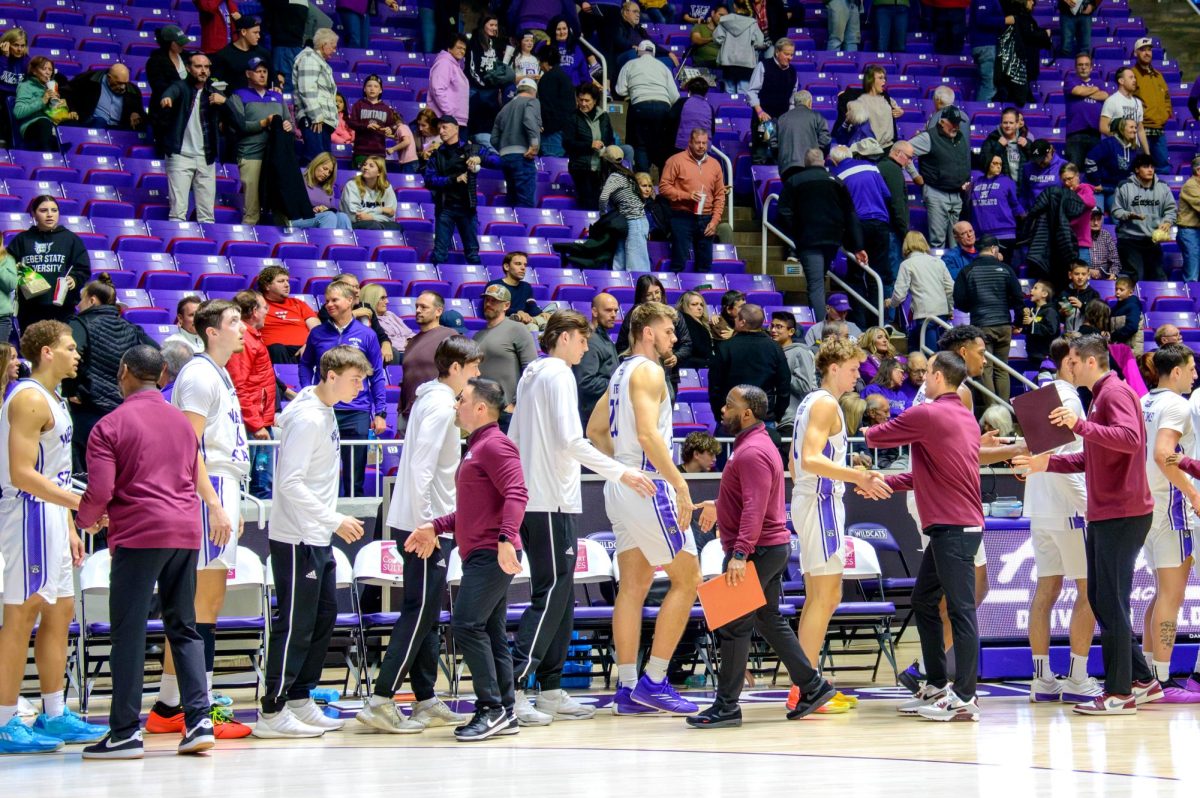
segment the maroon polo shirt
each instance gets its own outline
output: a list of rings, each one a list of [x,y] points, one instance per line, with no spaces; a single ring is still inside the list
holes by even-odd
[[[716,506],[721,544],[726,553],[740,552],[748,556],[758,547],[787,544],[790,538],[786,523],[783,468],[779,453],[767,432],[764,424],[760,422],[738,434],[734,442],[734,449],[722,473]]]
[[[494,421],[474,431],[468,438],[468,448],[456,473],[457,511],[435,520],[434,525],[438,535],[452,531],[463,561],[476,549],[497,549],[500,532],[508,535],[515,548],[521,549],[519,533],[528,499],[518,449]]]

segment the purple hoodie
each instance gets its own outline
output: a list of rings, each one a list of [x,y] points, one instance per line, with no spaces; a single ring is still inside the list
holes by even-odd
[[[442,50],[436,57],[430,69],[427,103],[427,107],[438,117],[449,114],[455,117],[461,125],[466,125],[468,120],[469,82],[464,70],[463,61],[456,59],[448,50]]]
[[[1021,196],[1027,207],[1031,207],[1041,193],[1051,186],[1061,186],[1062,182],[1059,172],[1062,166],[1067,162],[1056,153],[1048,166],[1042,166],[1029,161],[1023,166],[1022,177]]]
[[[580,30],[580,24],[574,0],[518,0],[511,8],[511,13],[509,30],[516,31],[544,30],[551,19],[560,15],[566,18],[572,30]]]
[[[1001,240],[1015,238],[1017,227],[1016,216],[1026,212],[1019,201],[1016,184],[1005,173],[991,179],[981,178],[972,188],[974,224],[977,235],[990,234]]]
[[[698,128],[708,131],[711,140],[715,110],[704,95],[691,95],[684,100],[680,115],[680,120],[675,142],[675,147],[681,150],[687,148],[691,131]]]

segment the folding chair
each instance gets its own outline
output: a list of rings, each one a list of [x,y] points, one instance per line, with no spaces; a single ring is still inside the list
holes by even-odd
[[[353,611],[358,618],[357,627],[359,659],[361,670],[360,676],[356,681],[356,695],[360,695],[359,686],[364,687],[368,696],[372,691],[367,642],[367,632],[378,632],[382,636],[389,636],[400,613],[392,612],[362,613],[360,588],[367,585],[380,587],[384,589],[398,588],[403,585],[403,562],[397,542],[392,540],[371,541],[360,549],[355,556],[351,576],[351,591]],[[380,644],[380,653],[385,648]]]

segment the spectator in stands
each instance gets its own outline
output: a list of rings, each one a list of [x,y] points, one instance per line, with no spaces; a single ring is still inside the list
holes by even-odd
[[[276,396],[276,377],[268,350],[262,338],[262,331],[268,312],[268,306],[261,294],[253,290],[243,290],[233,298],[241,313],[245,325],[242,351],[232,355],[225,367],[236,389],[243,423],[249,438],[258,441],[270,441],[275,420]],[[262,448],[253,451],[251,457],[256,466],[261,456],[265,461],[264,468],[253,468],[251,472],[251,492],[259,498],[269,498],[271,490],[270,451]]]
[[[28,37],[24,30],[15,26],[4,32],[0,39],[0,112],[0,137],[7,147],[11,138],[7,100],[15,97],[17,88],[26,75],[30,58],[28,52]]]
[[[338,123],[331,135],[331,140],[333,144],[354,144],[355,133],[349,126],[347,121],[349,105],[346,100],[343,94],[339,92],[335,96],[335,103],[338,113]]]
[[[468,121],[469,107],[469,83],[464,70],[465,59],[469,46],[467,38],[460,34],[455,34],[450,41],[448,48],[437,55],[430,69],[427,105],[436,117],[453,116],[459,125],[466,125]]]
[[[629,100],[629,142],[635,150],[635,169],[647,172],[652,164],[662,169],[670,151],[671,139],[661,134],[669,128],[670,107],[680,96],[670,69],[654,58],[655,45],[647,39],[637,46],[638,58],[629,60],[619,73],[614,93]]]
[[[576,380],[581,421],[589,420],[596,403],[608,388],[609,381],[619,361],[617,349],[610,337],[620,310],[619,303],[610,293],[600,292],[593,297],[591,305],[591,325],[593,333],[589,338],[588,348],[579,363],[572,368]]]
[[[383,87],[382,82],[378,75],[371,74],[363,82],[363,97],[353,104],[346,115],[346,124],[353,132],[353,167],[358,169],[369,155],[384,157],[386,150],[386,141],[390,138],[396,138],[397,126],[403,121],[392,107],[381,99]]]
[[[499,153],[507,191],[506,196],[510,207],[536,207],[537,169],[535,161],[540,149],[542,124],[541,108],[537,97],[538,85],[536,81],[526,78],[518,83],[516,96],[503,107],[495,118],[490,137],[491,147]]]
[[[18,85],[12,115],[24,142],[24,149],[43,152],[57,152],[59,147],[56,129],[59,122],[67,119],[66,102],[60,95],[53,62],[43,56],[37,56],[30,60],[25,79]]]
[[[1111,214],[1117,223],[1117,241],[1123,272],[1131,274],[1139,281],[1143,279],[1166,280],[1162,267],[1162,241],[1169,240],[1171,227],[1176,223],[1177,205],[1170,188],[1156,176],[1153,158],[1148,154],[1137,155],[1132,164],[1134,174],[1118,187],[1114,195]]]
[[[402,118],[397,117],[395,132],[395,143],[386,149],[386,155],[388,162],[388,171],[406,174],[418,174],[424,166],[419,158],[415,138],[411,129]]]
[[[757,163],[767,163],[769,146],[762,136],[761,129],[766,122],[779,118],[789,110],[792,99],[796,91],[799,74],[792,62],[795,55],[795,44],[788,39],[782,38],[775,41],[773,57],[760,62],[754,67],[746,93],[747,102],[751,107],[751,140],[752,162]]]
[[[1090,254],[1091,278],[1107,280],[1114,279],[1121,269],[1121,265],[1117,245],[1113,235],[1103,225],[1104,215],[1100,207],[1091,209],[1090,228],[1092,244]]]
[[[174,341],[182,342],[191,348],[194,354],[201,354],[204,350],[204,342],[195,329],[194,320],[196,312],[203,300],[197,295],[186,295],[177,302],[177,313],[174,322],[177,327],[177,331],[166,339],[163,344]]]
[[[935,129],[942,116],[942,112],[947,108],[955,105],[956,99],[956,95],[954,90],[950,85],[942,84],[934,89],[932,96],[934,108],[934,113],[927,118],[925,125],[925,130],[930,131]]]
[[[1020,131],[1020,113],[1017,108],[1009,107],[1003,110],[997,127],[990,133],[981,146],[978,162],[983,171],[987,172],[993,157],[1001,157],[1002,173],[1016,183],[1020,180],[1029,156],[1030,141]]]
[[[304,49],[296,57],[292,72],[295,88],[293,94],[296,122],[301,131],[303,139],[303,162],[307,163],[321,153],[330,151],[332,133],[338,123],[338,117],[335,98],[337,89],[328,61],[338,49],[338,35],[328,28],[321,28],[313,35],[312,46]]]
[[[1028,361],[1039,369],[1042,362],[1050,357],[1050,345],[1060,334],[1060,323],[1057,311],[1051,302],[1054,292],[1054,285],[1049,280],[1039,280],[1031,287],[1029,297],[1033,307],[1024,307],[1021,326],[1027,330],[1025,335]]]
[[[1012,260],[1020,221],[1027,212],[1018,196],[1018,186],[1005,172],[1001,154],[992,154],[985,166],[985,176],[972,186],[972,201],[971,210],[974,223],[973,228],[980,235],[991,235],[998,239],[1006,261]]]
[[[216,178],[215,163],[219,149],[218,134],[220,106],[226,103],[225,96],[213,90],[209,77],[211,66],[208,56],[202,53],[191,53],[188,59],[189,79],[177,81],[167,88],[160,101],[168,126],[165,147],[170,205],[169,219],[186,222],[190,196],[194,194],[196,221],[203,223],[215,222]]]
[[[755,19],[749,0],[735,0],[732,11],[717,20],[712,33],[712,40],[718,48],[717,64],[719,65],[726,93],[733,94],[742,94],[747,91],[750,78],[759,60],[760,52],[767,47],[762,33]]]
[[[922,352],[910,350],[907,354],[905,366],[906,380],[902,387],[910,403],[924,384],[928,373],[928,359]]]
[[[891,230],[889,209],[890,191],[877,166],[870,161],[852,156],[849,146],[839,145],[831,150],[832,174],[846,186],[857,215],[869,264],[881,277],[886,298],[895,280],[890,267]],[[856,263],[848,263],[847,283],[863,297],[874,297],[874,283]],[[852,302],[851,318],[861,326],[867,323],[868,314],[874,309]],[[871,145],[867,151],[876,156],[882,156],[883,152],[877,145]]]
[[[798,259],[804,271],[808,301],[816,316],[823,316],[825,309],[825,277],[840,248],[844,247],[863,263],[867,260],[860,226],[849,193],[844,184],[832,177],[824,168],[824,153],[814,148],[806,153],[804,166],[793,170],[785,175],[778,216],[780,226],[795,244]]]
[[[778,431],[781,437],[790,437],[793,431],[795,415],[801,403],[806,396],[818,387],[814,353],[810,348],[795,340],[797,329],[795,315],[789,311],[773,311],[768,334],[783,351],[790,375],[788,408],[779,422]]]
[[[1156,346],[1160,348],[1171,343],[1183,343],[1182,334],[1177,326],[1170,324],[1163,324],[1154,330],[1154,339]]]
[[[694,261],[694,270],[703,274],[711,270],[717,226],[720,222],[725,208],[725,192],[724,171],[719,163],[708,154],[709,135],[699,128],[691,130],[687,149],[672,156],[663,168],[659,188],[660,194],[668,199],[671,205],[671,270],[678,273],[683,271],[690,256]]]
[[[262,29],[260,21],[255,17],[243,14],[236,19],[235,27],[239,35],[232,41],[211,55],[213,78],[225,82],[230,92],[235,92],[248,86],[246,72],[252,59],[261,59],[271,69],[272,63],[270,51],[261,45]]]
[[[912,166],[913,152],[911,145],[906,141],[896,141],[887,155],[874,161],[889,191],[888,214],[890,232],[889,273],[897,276],[902,258],[902,243],[910,227],[907,186],[905,175],[906,171],[916,169]]]
[[[861,0],[832,0],[826,4],[826,13],[828,34],[826,50],[830,52],[853,52],[858,50],[861,37],[861,17],[863,8]]]
[[[184,56],[184,49],[191,41],[177,25],[167,25],[155,31],[155,37],[158,47],[148,58],[145,66],[147,82],[150,88],[148,112],[157,150],[161,154],[165,147],[169,121],[166,114],[162,112],[160,101],[165,91],[178,80],[186,80],[188,76],[187,62]]]
[[[864,359],[860,365],[860,374],[863,380],[872,380],[885,359],[895,357],[897,353],[888,333],[883,327],[874,326],[869,328],[858,337],[858,346],[864,351]]]
[[[398,410],[399,414],[397,434],[402,436],[409,413],[415,400],[418,387],[425,382],[436,378],[438,371],[434,358],[438,346],[443,340],[457,334],[453,328],[442,326],[440,322],[445,305],[443,298],[435,292],[425,291],[418,295],[414,304],[414,318],[418,329],[416,335],[409,340],[405,349],[404,364]]]
[[[284,83],[284,92],[294,92],[293,74],[294,62],[305,46],[309,12],[308,3],[296,3],[289,0],[263,0],[263,20],[269,36],[272,48],[272,75],[282,75]]]
[[[383,286],[373,283],[362,286],[360,293],[361,304],[372,311],[376,320],[386,335],[386,341],[389,345],[393,354],[390,359],[393,364],[400,364],[408,342],[417,334],[399,316],[388,309],[389,298]]]
[[[1040,54],[1042,50],[1053,50],[1049,33],[1040,27],[1032,12],[1036,0],[1000,0],[1006,16],[1007,34],[1011,31],[1007,54],[999,51],[997,61],[1000,69],[995,79],[998,95],[1020,109],[1034,100],[1031,87],[1038,79],[1040,67]],[[1002,34],[1000,48],[1004,47],[1006,36]]]
[[[671,5],[664,0],[640,0],[639,4],[643,10],[649,22],[659,24],[665,24],[675,22],[674,10]]]
[[[639,191],[650,227],[650,241],[670,241],[670,203],[666,198],[658,194],[656,185],[651,176],[645,172],[639,172],[635,174]],[[628,158],[628,146],[622,145],[625,150]]]
[[[691,59],[694,66],[712,69],[718,67],[721,46],[715,39],[715,31],[723,17],[730,13],[726,5],[715,5],[707,16],[694,22],[690,33],[691,51]],[[689,16],[685,13],[685,22]]]
[[[1064,188],[1075,193],[1083,204],[1085,212],[1071,218],[1070,225],[1076,236],[1078,257],[1090,263],[1092,242],[1091,227],[1091,213],[1098,206],[1092,186],[1081,180],[1079,169],[1074,163],[1064,163],[1060,169],[1060,179]]]
[[[636,58],[640,53],[636,50],[642,42],[650,40],[649,34],[641,24],[641,9],[637,2],[626,0],[621,5],[619,17],[611,26],[607,36],[611,49],[608,55],[610,74],[619,73],[627,62]]]
[[[601,91],[591,82],[577,86],[575,93],[577,110],[568,121],[563,133],[563,147],[569,157],[568,170],[575,187],[576,203],[581,209],[594,210],[599,209],[599,196],[602,185],[601,170],[602,166],[601,153],[605,147],[614,145],[615,139],[609,115],[600,107]]]
[[[485,328],[476,332],[473,338],[485,356],[480,368],[481,376],[496,381],[504,389],[505,407],[500,419],[501,429],[506,432],[514,406],[517,384],[525,368],[537,358],[537,351],[528,329],[521,323],[508,317],[511,295],[507,288],[500,284],[491,284],[483,293],[483,315],[487,323]]]
[[[1143,310],[1140,299],[1136,296],[1135,281],[1129,275],[1121,275],[1116,279],[1114,288],[1116,299],[1110,318],[1111,332],[1110,340],[1114,343],[1127,344],[1135,354],[1141,354],[1143,347],[1142,322]]]
[[[978,250],[976,246],[976,231],[970,222],[961,221],[955,224],[953,228],[953,235],[956,246],[946,251],[942,258],[952,278],[956,278],[963,268],[975,259],[978,255]]]
[[[1137,87],[1137,74],[1132,67],[1125,66],[1117,69],[1115,76],[1117,91],[1109,96],[1104,102],[1101,109],[1099,131],[1104,136],[1113,134],[1112,124],[1118,120],[1130,118],[1137,122],[1136,140],[1143,152],[1150,153],[1144,126],[1144,105],[1134,94]]]
[[[49,319],[65,321],[73,314],[73,310],[80,300],[81,290],[91,276],[90,258],[83,242],[75,233],[59,225],[59,207],[56,199],[48,195],[38,195],[28,204],[28,211],[34,223],[29,229],[18,234],[7,244],[7,251],[17,263],[40,274],[49,285],[50,290],[37,296],[26,298],[20,291],[16,291],[18,327],[23,331],[38,321]],[[65,299],[57,304],[53,300],[58,280],[64,280],[68,290]]]
[[[373,305],[364,303],[361,299],[361,287],[358,277],[351,273],[343,273],[335,277],[331,284],[346,284],[352,292],[352,316],[364,325],[370,328],[378,340],[382,359],[385,365],[394,364],[394,353],[391,347],[389,336],[383,328],[375,314]],[[322,323],[328,322],[331,318],[328,308],[323,305],[318,312],[318,320]]]
[[[242,223],[248,225],[258,224],[261,215],[260,182],[264,157],[266,153],[270,126],[276,117],[282,118],[283,131],[292,133],[292,125],[286,104],[282,95],[268,87],[269,76],[268,65],[263,59],[253,58],[247,63],[246,87],[235,91],[228,101],[232,128],[237,135],[237,153],[238,173],[243,193]]]
[[[1117,120],[1112,127],[1113,134],[1102,139],[1099,144],[1088,153],[1086,167],[1089,179],[1094,182],[1098,181],[1101,185],[1104,210],[1112,211],[1112,200],[1118,186],[1129,178],[1132,173],[1132,161],[1143,152],[1138,139],[1138,124],[1133,118],[1125,117]]]
[[[812,94],[805,89],[794,93],[792,108],[778,118],[777,125],[778,153],[777,160],[779,174],[784,175],[792,169],[803,166],[805,153],[812,149],[819,149],[823,152],[828,152],[831,142],[831,136],[824,116],[812,110]]]
[[[95,424],[119,405],[122,399],[117,380],[121,356],[129,349],[140,344],[159,347],[142,328],[123,319],[116,301],[116,293],[107,274],[103,273],[83,287],[77,313],[68,323],[80,358],[76,375],[63,383],[62,392],[69,404],[73,425],[71,443],[75,472],[86,472],[87,441]]]
[[[1062,320],[1065,332],[1078,332],[1083,322],[1083,310],[1090,301],[1101,299],[1099,293],[1090,286],[1090,270],[1086,261],[1076,260],[1070,264],[1068,274],[1069,284],[1059,295],[1057,302],[1059,314]]]
[[[470,86],[468,101],[469,133],[476,142],[487,145],[492,125],[501,106],[501,89],[513,82],[513,72],[501,59],[504,43],[499,34],[499,21],[493,14],[484,14],[479,17],[479,21],[470,42],[465,65],[465,72]]]
[[[525,325],[534,325],[539,328],[543,327],[550,314],[543,311],[534,300],[532,287],[525,279],[528,263],[528,256],[526,252],[513,250],[506,252],[502,264],[503,274],[501,278],[491,281],[488,285],[499,284],[508,290],[510,297],[510,306],[506,315]]]
[[[352,229],[352,221],[348,215],[336,210],[337,205],[332,194],[336,184],[336,175],[337,165],[332,155],[326,151],[309,162],[304,174],[304,182],[313,211],[313,219],[290,220],[290,225],[297,228]]]
[[[851,86],[838,94],[838,118],[835,124],[835,129],[843,126],[851,103],[857,103],[864,113],[870,137],[874,138],[885,151],[896,140],[898,129],[896,120],[904,113],[886,91],[886,70],[878,64],[871,64],[864,68],[861,87]],[[868,137],[861,134],[858,138]]]
[[[1015,421],[1009,409],[1003,405],[996,404],[986,409],[980,417],[980,428],[983,433],[993,432],[1000,437],[1012,437],[1016,431]]]
[[[1148,37],[1137,39],[1134,48],[1135,64],[1133,69],[1135,84],[1132,94],[1144,105],[1143,128],[1149,153],[1153,159],[1156,172],[1168,175],[1170,166],[1167,141],[1164,128],[1175,118],[1169,88],[1162,73],[1153,67],[1153,40]]]
[[[131,80],[128,67],[118,62],[107,69],[96,69],[83,72],[71,79],[63,90],[68,106],[78,114],[80,125],[91,128],[127,130],[139,130],[147,117],[140,90]]]
[[[681,446],[681,463],[679,468],[682,473],[710,473],[715,469],[721,450],[721,444],[710,434],[703,432],[692,432],[686,436]]]
[[[1102,104],[1110,96],[1103,88],[1092,80],[1093,65],[1089,47],[1082,48],[1074,58],[1074,71],[1063,80],[1063,91],[1067,113],[1065,154],[1068,161],[1083,166],[1088,154],[1100,143],[1100,117]],[[1072,18],[1072,14],[1063,15],[1060,11],[1060,23],[1064,25],[1064,52],[1066,48],[1066,21]],[[1090,42],[1090,16],[1081,13],[1072,20],[1087,19],[1089,27],[1087,37]],[[1059,4],[1063,6],[1063,0],[1059,0]]]
[[[873,4],[875,18],[874,22],[876,30],[876,45],[875,50],[879,52],[900,53],[906,52],[906,41],[910,11],[909,0],[876,0]]]
[[[1024,295],[1013,269],[1002,260],[997,239],[992,236],[982,236],[979,241],[977,257],[961,271],[955,279],[954,292],[954,307],[970,315],[970,323],[983,331],[986,349],[1003,362],[1007,362],[1014,328],[1019,326],[1024,312]],[[982,376],[983,385],[1007,402],[1010,394],[1010,380],[1007,372],[993,367],[989,360]]]
[[[439,135],[437,118],[429,108],[422,108],[413,120],[412,125],[420,170],[423,172],[427,165],[431,155],[441,143],[441,139]]]
[[[1101,335],[1107,342],[1111,335],[1111,317],[1112,309],[1105,300],[1093,299],[1084,306],[1082,314],[1082,321],[1078,331],[1082,335]]]
[[[816,351],[821,341],[831,339],[844,339],[857,338],[862,335],[862,331],[844,319],[851,307],[845,294],[838,293],[830,296],[825,320],[812,325],[805,331],[804,344]]]
[[[1062,185],[1060,172],[1066,162],[1055,154],[1052,143],[1040,138],[1031,144],[1029,150],[1030,159],[1022,169],[1020,185],[1021,196],[1025,207],[1031,208],[1044,190],[1050,187]]]
[[[711,141],[714,133],[716,121],[716,110],[707,99],[709,84],[702,76],[688,80],[684,87],[688,93],[686,97],[680,97],[673,105],[671,115],[678,123],[675,129],[674,147],[677,152],[687,148],[690,131],[698,129],[706,131]]]
[[[366,440],[370,432],[382,437],[386,430],[386,381],[378,338],[373,331],[353,317],[355,294],[349,283],[330,283],[325,292],[325,306],[330,319],[312,328],[300,357],[298,372],[299,386],[303,388],[320,382],[319,364],[322,356],[334,346],[349,345],[364,353],[373,370],[354,401],[337,404],[334,409],[340,436],[343,441]],[[344,496],[363,496],[367,450],[362,447],[342,446],[341,486]]]
[[[200,51],[211,56],[230,43],[230,34],[222,6],[227,6],[230,19],[235,22],[241,17],[237,4],[234,0],[192,0],[199,13],[200,27],[201,31],[200,40]]]
[[[905,236],[902,248],[903,257],[892,295],[886,301],[887,307],[900,307],[911,292],[912,302],[909,314],[911,320],[907,333],[909,352],[919,351],[922,344],[933,351],[937,350],[936,342],[943,328],[931,321],[926,327],[925,338],[921,341],[921,326],[926,318],[937,318],[950,321],[954,282],[942,259],[932,255],[927,240],[920,232],[910,231]]]
[[[1005,26],[1004,19],[1005,15],[1001,8],[1000,0],[971,0],[971,20],[969,40],[973,60],[978,69],[979,79],[975,98],[976,102],[991,102],[995,96],[995,64],[998,39]]]
[[[1191,160],[1191,175],[1181,188],[1179,196],[1177,218],[1177,241],[1183,260],[1183,280],[1190,281],[1200,280],[1200,155]]]
[[[280,265],[271,265],[264,268],[257,276],[254,285],[267,302],[268,310],[262,333],[263,342],[267,346],[273,362],[279,364],[296,364],[300,349],[304,346],[311,329],[319,324],[317,314],[308,304],[290,295],[291,287],[288,270]]]
[[[370,20],[369,13],[374,4],[369,3],[365,0],[337,0],[336,8],[346,46],[353,48],[369,48],[370,34]],[[394,0],[386,0],[387,7],[393,11],[399,11],[399,4]]]
[[[663,359],[662,365],[665,370],[672,400],[678,392],[680,364],[690,358],[692,345],[686,322],[677,314],[673,325],[676,338],[671,355]],[[665,303],[665,290],[661,281],[652,274],[641,274],[636,281],[633,307],[649,302]],[[629,327],[630,313],[626,312],[616,339],[617,352],[626,352],[629,348]]]
[[[517,40],[515,46],[509,49],[506,62],[513,70],[515,80],[527,77],[538,80],[542,73],[536,50],[537,41],[532,31],[525,31]]]
[[[947,246],[947,234],[962,214],[963,192],[969,189],[971,170],[971,149],[969,139],[959,128],[968,120],[956,106],[946,108],[936,130],[922,132],[909,141],[917,156],[920,175],[924,181],[923,198],[927,213],[930,244],[936,247]]]
[[[911,399],[904,389],[905,373],[904,367],[896,357],[887,357],[879,364],[878,371],[860,394],[866,399],[873,395],[882,396],[888,403],[890,417],[894,418],[911,406]]]
[[[649,226],[644,203],[637,185],[636,175],[622,163],[623,153],[618,146],[608,146],[601,151],[603,183],[598,202],[601,211],[607,213],[610,205],[625,220],[626,234],[623,243],[617,248],[613,261],[613,269],[619,271],[642,272],[649,271],[651,267],[647,245]]]
[[[930,8],[933,37],[933,48],[935,53],[947,55],[957,55],[961,52],[962,44],[966,37],[967,27],[967,9],[970,0],[925,0],[925,4]]]
[[[580,44],[578,32],[564,16],[556,16],[550,20],[546,27],[546,35],[552,47],[558,50],[560,57],[558,67],[570,78],[573,85],[577,86],[593,82],[590,66],[595,60],[594,56],[586,55]]]
[[[680,362],[680,367],[690,369],[708,369],[715,352],[715,342],[718,338],[711,325],[707,304],[703,295],[696,291],[685,291],[675,305],[676,312],[686,325],[691,343],[691,351],[686,361]]]
[[[397,205],[396,193],[386,178],[386,162],[382,156],[374,155],[367,157],[356,177],[343,186],[339,209],[352,220],[352,227],[356,229],[385,230],[400,230],[400,226],[395,220]]]
[[[542,75],[537,81],[537,93],[542,115],[542,134],[540,142],[541,155],[563,158],[567,153],[563,147],[564,132],[575,109],[575,87],[567,73],[559,66],[559,53],[557,47],[546,44],[537,51]]]
[[[165,364],[164,373],[161,379],[162,385],[161,391],[166,401],[171,402],[174,385],[180,371],[195,355],[191,347],[179,341],[165,342],[161,350]]]
[[[724,292],[721,297],[720,304],[720,311],[712,317],[710,322],[715,341],[719,342],[731,338],[735,329],[738,312],[742,306],[746,304],[746,298],[743,292],[731,289]]]
[[[427,188],[433,193],[435,210],[435,238],[431,259],[435,265],[445,261],[455,229],[459,233],[467,263],[479,264],[476,176],[484,161],[477,147],[461,140],[459,136],[460,127],[457,118],[448,114],[438,118],[438,130],[441,143],[428,159],[424,177]],[[486,162],[489,167],[498,165],[499,156],[489,155]]]
[[[14,330],[14,312],[15,294],[18,284],[18,273],[16,260],[0,243],[0,354],[5,354]],[[0,390],[0,403],[5,396]]]
[[[769,399],[771,412],[765,420],[773,427],[786,415],[791,395],[791,373],[783,350],[763,331],[764,313],[760,306],[746,303],[738,311],[735,333],[730,339],[719,346],[709,369],[709,401],[717,418],[730,389],[739,385],[753,385],[762,389]]]

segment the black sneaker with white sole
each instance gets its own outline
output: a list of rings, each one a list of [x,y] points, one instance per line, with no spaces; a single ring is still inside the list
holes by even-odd
[[[178,754],[197,754],[213,748],[215,744],[214,727],[211,718],[205,717],[193,727],[186,730],[177,750]]]
[[[519,734],[520,730],[518,719],[515,713],[515,709],[510,707],[506,709],[507,719],[507,723],[500,730],[495,733],[495,736],[509,736]]]
[[[115,740],[111,734],[107,735],[101,741],[86,747],[82,750],[82,759],[140,759],[144,757],[143,732],[139,730],[125,740]]]
[[[486,709],[477,709],[471,721],[455,730],[455,739],[461,742],[472,742],[485,740],[500,733],[508,727],[510,719],[506,710],[502,707],[494,707]]]

